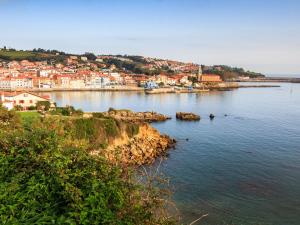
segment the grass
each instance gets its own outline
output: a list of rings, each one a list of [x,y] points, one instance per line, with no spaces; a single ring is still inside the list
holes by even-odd
[[[19,115],[20,115],[21,120],[24,125],[28,124],[28,125],[32,124],[32,122],[40,117],[40,114],[38,112],[34,111],[20,111],[16,113]]]
[[[28,57],[33,57],[37,55],[37,54],[34,53],[29,51],[5,51],[1,50],[0,53],[0,57],[7,57],[11,59],[17,59],[15,58],[22,59],[26,59]]]
[[[9,60],[15,60],[20,61],[22,60],[37,61],[45,60],[51,58],[58,58],[58,56],[48,53],[41,53],[29,51],[20,51],[4,50],[0,50],[0,59]]]

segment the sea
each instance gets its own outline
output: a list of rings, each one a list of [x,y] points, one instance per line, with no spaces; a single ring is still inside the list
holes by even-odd
[[[189,224],[203,215],[208,215],[194,224],[220,225],[224,224],[267,225],[300,225],[300,84],[284,83],[276,83],[281,87],[265,88],[242,88],[229,91],[220,91],[204,93],[168,94],[156,94],[150,95],[140,92],[99,92],[95,91],[77,92],[53,92],[49,93],[58,106],[72,105],[85,111],[93,112],[106,111],[110,107],[117,109],[130,109],[136,111],[153,111],[172,116],[172,119],[161,123],[153,123],[154,128],[178,140],[175,149],[171,149],[167,158],[154,164],[153,168],[159,164],[159,171],[169,178],[173,192],[173,198],[182,224]],[[176,112],[192,112],[201,116],[201,120],[196,122],[178,121],[175,117]],[[209,117],[210,113],[216,115],[212,121]]]

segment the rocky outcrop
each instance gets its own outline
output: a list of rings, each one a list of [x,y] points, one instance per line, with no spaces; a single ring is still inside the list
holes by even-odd
[[[138,134],[131,138],[130,138],[124,133],[121,138],[114,140],[113,144],[106,149],[101,151],[102,154],[113,163],[119,163],[127,165],[138,165],[149,164],[153,162],[157,157],[162,156],[167,154],[168,149],[175,145],[175,140],[166,135],[161,135],[157,130],[146,123],[140,125]]]
[[[192,113],[182,112],[177,112],[176,114],[176,118],[180,120],[192,121],[196,121],[200,120],[200,116]]]
[[[106,116],[114,118],[118,120],[130,122],[156,122],[165,121],[169,119],[171,119],[171,117],[159,113],[153,112],[133,112],[129,110],[117,110],[111,109],[108,111],[103,113],[104,116]]]

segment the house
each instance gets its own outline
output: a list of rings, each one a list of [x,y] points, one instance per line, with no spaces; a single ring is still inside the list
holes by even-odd
[[[168,82],[168,77],[165,75],[164,75],[160,74],[162,75],[157,75],[156,78],[156,83],[160,84],[159,83],[167,84]]]
[[[98,58],[94,61],[102,63],[103,61],[103,59],[102,58]]]
[[[93,76],[89,81],[87,84],[88,87],[93,88],[102,88],[106,87],[110,85],[110,78],[107,76],[103,75],[99,75],[97,76]]]
[[[69,85],[70,83],[70,88],[76,88],[74,89],[79,88],[85,88],[86,84],[85,86],[85,81],[84,79],[76,78],[75,79],[71,79]]]
[[[148,81],[146,82],[144,87],[146,88],[144,89],[153,89],[158,88],[158,86],[156,82],[154,81]]]
[[[68,88],[70,87],[70,83],[71,77],[70,75],[55,75],[54,78],[55,82],[57,85],[57,87],[64,88]]]
[[[26,110],[27,109],[31,106],[33,106],[35,107],[38,102],[43,101],[47,101],[51,103],[52,108],[54,105],[54,103],[50,102],[50,98],[49,96],[41,96],[33,93],[25,92],[1,92],[0,103],[5,107],[9,109],[11,109],[18,105],[19,106]]]
[[[79,58],[83,61],[87,61],[89,59],[87,57],[83,56],[82,56]]]
[[[208,82],[208,83],[211,82],[222,82],[222,80],[220,76],[219,75],[211,74],[204,74],[200,76],[200,82],[205,82],[203,83]]]
[[[26,89],[31,88],[33,87],[33,83],[32,78],[24,77],[20,76],[16,78],[5,78],[0,80],[0,89]]]

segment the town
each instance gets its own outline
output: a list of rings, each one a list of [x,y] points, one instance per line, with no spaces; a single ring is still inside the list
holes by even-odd
[[[34,49],[30,51],[17,50],[4,47],[0,52],[0,83],[1,97],[0,102],[8,108],[11,109],[17,106],[27,110],[30,106],[35,107],[38,101],[50,101],[46,97],[33,94],[34,92],[61,91],[103,90],[138,91],[146,91],[146,93],[185,92],[198,91],[207,91],[212,88],[236,87],[231,81],[250,79],[248,75],[257,75],[253,73],[246,72],[242,69],[218,66],[211,67],[192,63],[186,63],[169,60],[165,60],[139,56],[123,56],[101,55],[97,56],[92,53],[86,53],[82,55],[74,55],[68,54],[54,50]]]
[[[232,80],[233,76],[229,77],[217,72],[223,72],[223,68],[219,66],[212,67],[200,65],[192,63],[185,63],[169,60],[163,60],[138,56],[96,56],[90,52],[83,55],[71,55],[63,53],[57,51],[49,53],[42,49],[30,51],[17,51],[14,49],[5,49],[0,49],[0,89],[5,90],[42,90],[61,89],[65,90],[70,89],[76,90],[85,89],[101,89],[110,88],[133,89],[139,87],[159,87],[172,86],[201,88],[206,83],[220,83],[224,80]],[[245,76],[244,72],[241,68],[241,76],[236,72],[234,78],[239,79],[249,79],[249,76]],[[43,57],[37,58],[32,58],[30,54],[35,54]],[[4,57],[7,56],[17,56],[21,54],[25,55],[21,61],[22,57]]]

